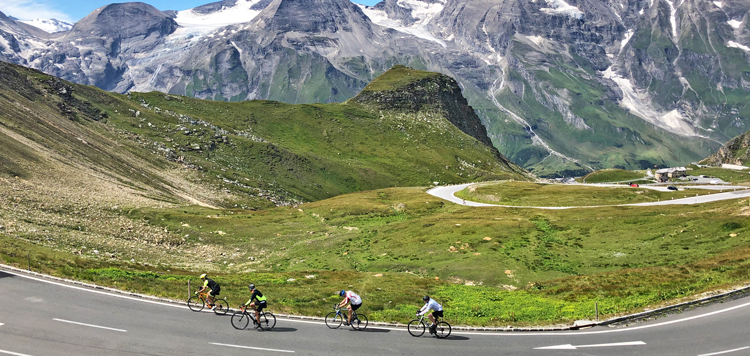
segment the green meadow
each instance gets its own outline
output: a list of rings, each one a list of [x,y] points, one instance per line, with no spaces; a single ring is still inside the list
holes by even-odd
[[[750,276],[750,234],[746,223],[750,208],[750,201],[743,199],[692,206],[633,207],[608,207],[593,209],[547,210],[457,206],[426,194],[424,188],[391,188],[343,195],[303,205],[255,211],[218,210],[196,207],[121,209],[121,215],[144,226],[186,237],[175,251],[192,251],[195,261],[189,262],[168,254],[144,260],[114,240],[89,244],[85,250],[112,251],[118,258],[86,253],[73,257],[61,251],[66,246],[47,247],[40,237],[30,232],[19,239],[3,237],[0,244],[4,263],[26,266],[26,253],[10,251],[31,251],[34,270],[125,289],[178,299],[187,297],[187,281],[206,271],[223,285],[222,292],[234,305],[244,301],[247,283],[254,283],[271,297],[272,311],[323,316],[336,300],[336,290],[352,289],[362,293],[367,306],[364,310],[372,320],[407,322],[424,294],[434,295],[448,309],[448,319],[457,324],[502,326],[543,325],[565,323],[593,317],[594,303],[599,305],[600,316],[607,317],[683,300],[713,290],[719,290],[746,282]]]
[[[457,197],[472,201],[501,205],[525,207],[553,207],[604,206],[652,202],[691,197],[715,193],[717,190],[699,189],[684,189],[677,191],[659,191],[641,187],[631,187],[625,184],[617,187],[602,187],[540,183],[507,181],[494,183],[490,182],[474,184],[463,190],[456,193]]]

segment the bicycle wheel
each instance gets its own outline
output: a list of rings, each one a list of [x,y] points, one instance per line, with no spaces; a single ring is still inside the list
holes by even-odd
[[[250,315],[244,312],[240,311],[236,311],[232,316],[231,318],[231,322],[232,326],[236,329],[241,330],[245,329],[248,325],[250,321]]]
[[[205,305],[204,300],[196,296],[191,296],[188,300],[187,302],[189,309],[195,312],[198,312],[204,309]]]
[[[444,321],[441,321],[436,324],[435,335],[436,337],[440,338],[444,338],[448,337],[451,333],[451,325]]]
[[[215,299],[214,302],[215,308],[214,310],[215,314],[219,315],[223,315],[227,314],[229,310],[229,306],[227,301],[224,299]]]
[[[357,314],[356,316],[353,316],[351,325],[353,329],[358,330],[363,330],[367,327],[368,323],[368,319],[365,315],[361,314]]]
[[[328,327],[332,329],[335,329],[340,327],[343,321],[343,317],[339,313],[335,312],[329,312],[325,318],[325,322]]]
[[[410,321],[408,325],[408,330],[411,335],[415,337],[418,337],[423,335],[425,331],[426,326],[423,322],[417,319]]]
[[[260,328],[267,331],[273,329],[274,325],[275,327],[276,320],[275,316],[271,313],[270,312],[268,313],[264,313],[260,315]]]

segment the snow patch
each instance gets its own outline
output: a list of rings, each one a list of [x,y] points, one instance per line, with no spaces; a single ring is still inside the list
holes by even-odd
[[[672,29],[673,39],[677,39],[677,29],[676,16],[677,10],[672,1],[666,0],[665,0],[668,5],[669,5],[670,9],[670,21]]]
[[[441,2],[429,3],[417,0],[398,0],[396,5],[411,10],[411,14],[413,18],[417,19],[416,25],[426,25],[432,21],[443,9],[445,5],[444,0]]]
[[[644,9],[640,9],[639,11],[639,15],[643,15],[645,10]]]
[[[190,9],[178,12],[174,20],[182,27],[189,28],[196,30],[186,32],[209,32],[225,26],[249,22],[261,12],[250,8],[261,0],[237,0],[234,6],[230,7],[225,7],[218,11],[206,14],[197,13]]]
[[[49,33],[68,31],[72,28],[73,24],[55,19],[36,19],[28,21],[20,21],[26,24],[33,26],[42,30]]]
[[[243,53],[243,51],[238,47],[234,41],[230,41],[230,42],[232,45],[238,52],[240,56],[241,57]]]
[[[426,27],[429,22],[443,10],[444,3],[429,4],[413,0],[400,0],[397,4],[402,7],[412,10],[412,16],[418,20],[410,26],[406,26],[398,20],[390,19],[385,11],[379,10],[365,5],[357,4],[373,23],[385,27],[420,38],[437,43],[446,48],[447,46],[445,42],[431,34]]]
[[[543,37],[539,36],[526,36],[527,38],[533,42],[538,46],[542,46],[541,45],[545,39]]]
[[[634,33],[634,31],[633,29],[629,29],[625,34],[625,36],[620,45],[621,47],[620,51],[622,51],[632,37]]]
[[[723,3],[720,1],[713,1],[713,4],[718,7],[721,8],[723,7]]]
[[[563,0],[545,0],[549,8],[541,8],[541,11],[547,14],[554,15],[564,15],[581,20],[583,16],[583,12],[582,12],[576,7],[569,4]]]
[[[623,98],[620,103],[622,107],[630,111],[631,113],[652,124],[673,133],[686,136],[695,136],[692,126],[686,122],[686,120],[680,112],[675,109],[667,113],[660,113],[652,107],[648,101],[650,100],[647,92],[638,90],[632,82],[616,73],[610,67],[602,73],[603,78],[612,80],[616,83],[623,93]]]
[[[750,47],[743,45],[733,41],[728,41],[727,43],[728,47],[741,49],[745,51],[750,52]]]
[[[736,29],[739,29],[742,23],[741,21],[735,20],[730,20],[726,22],[732,27]]]

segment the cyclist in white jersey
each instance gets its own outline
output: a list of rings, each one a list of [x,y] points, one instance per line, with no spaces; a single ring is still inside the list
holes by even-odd
[[[341,290],[339,294],[342,297],[344,297],[344,299],[339,305],[340,308],[349,303],[351,304],[347,307],[348,311],[348,321],[345,325],[350,325],[352,316],[352,311],[356,311],[362,304],[362,300],[360,296],[353,292],[349,291]]]
[[[434,311],[428,316],[432,324],[430,327],[430,333],[434,333],[436,328],[436,322],[437,317],[443,317],[443,309],[441,305],[432,299],[428,296],[424,296],[422,300],[426,303],[420,310],[417,314],[417,316],[423,316],[431,310]]]

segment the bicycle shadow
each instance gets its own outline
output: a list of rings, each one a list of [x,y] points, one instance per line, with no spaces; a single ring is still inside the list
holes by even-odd
[[[288,327],[275,327],[269,331],[267,332],[294,332],[298,330],[299,329]]]
[[[455,335],[456,336],[450,336],[446,338],[440,340],[450,340],[461,341],[470,340],[470,338],[468,337],[463,336],[459,336]]]
[[[0,272],[0,278],[6,278],[10,277],[11,278],[16,276],[3,272]]]
[[[366,333],[388,333],[392,331],[387,329],[369,328],[367,328],[363,330],[351,330],[354,331],[358,331]]]

